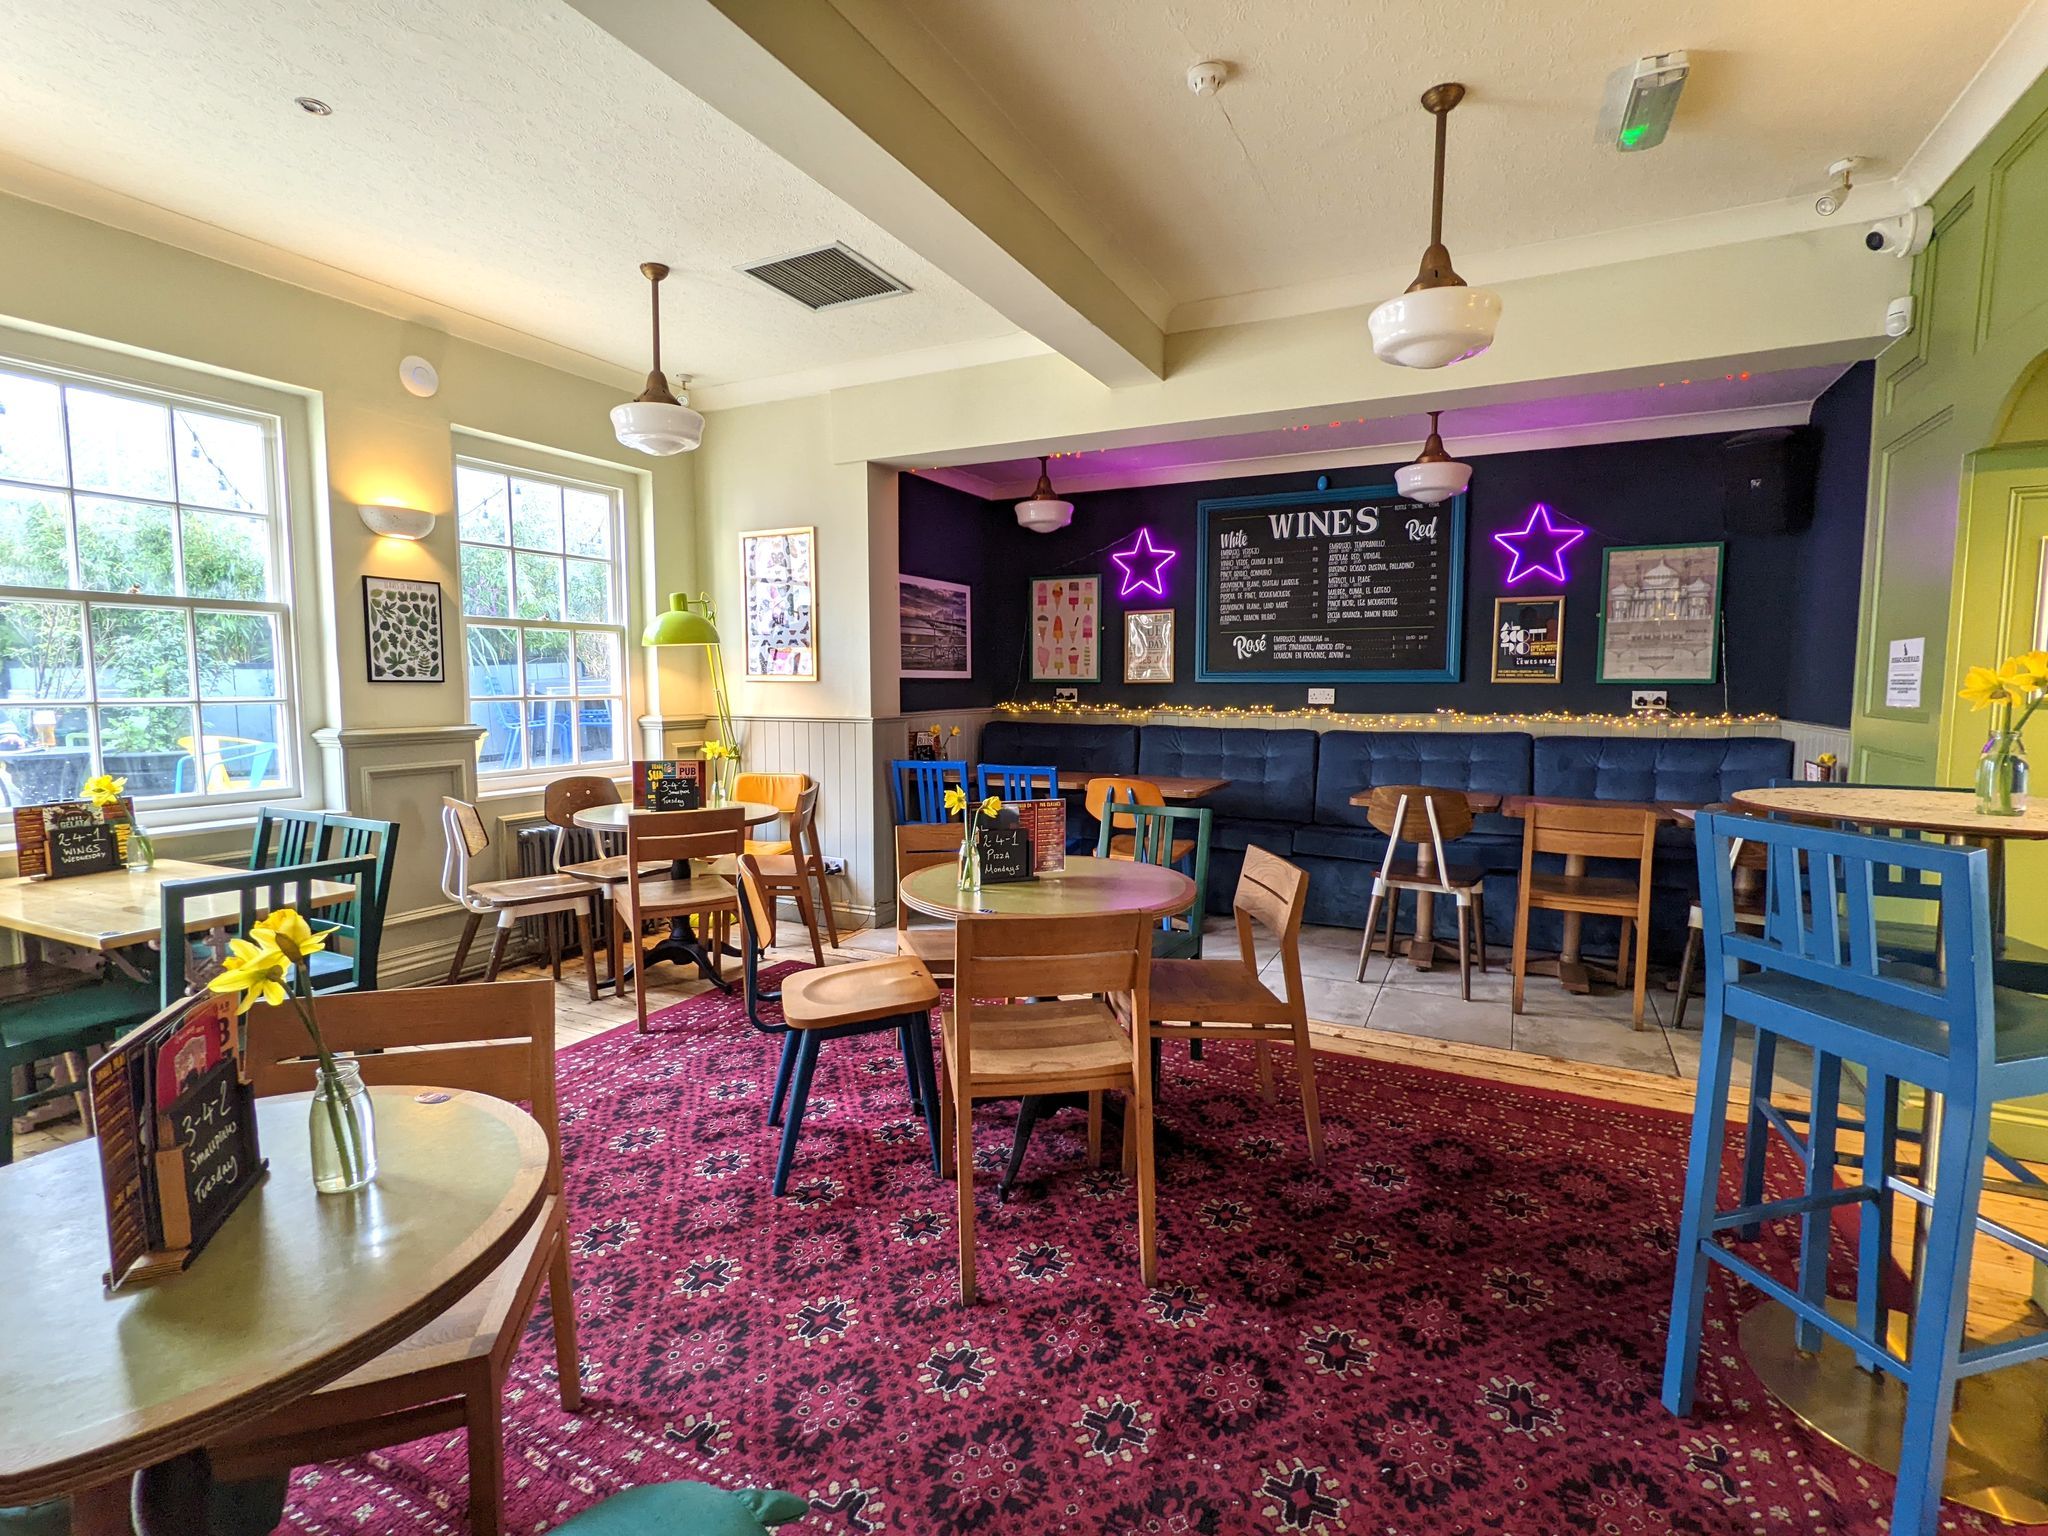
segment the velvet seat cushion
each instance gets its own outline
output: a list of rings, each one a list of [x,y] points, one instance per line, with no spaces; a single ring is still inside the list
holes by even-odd
[[[793,1521],[809,1511],[807,1501],[795,1495],[772,1490],[746,1489],[735,1492],[691,1482],[665,1482],[626,1489],[554,1528],[559,1536],[765,1536],[769,1526]]]

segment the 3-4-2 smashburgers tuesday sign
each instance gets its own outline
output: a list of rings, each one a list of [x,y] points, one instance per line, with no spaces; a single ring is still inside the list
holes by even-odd
[[[1459,679],[1466,497],[1431,506],[1413,502],[1390,486],[1207,500],[1198,503],[1201,610],[1196,674],[1201,681],[1413,682]]]

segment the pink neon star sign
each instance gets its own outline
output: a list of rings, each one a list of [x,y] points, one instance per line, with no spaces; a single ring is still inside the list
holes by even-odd
[[[1110,557],[1123,574],[1118,599],[1127,599],[1138,593],[1148,593],[1162,600],[1166,598],[1165,569],[1177,556],[1177,551],[1152,544],[1148,529],[1141,528],[1132,544],[1126,549],[1112,552]]]
[[[1563,556],[1565,552],[1586,536],[1584,527],[1553,523],[1548,505],[1538,503],[1533,507],[1526,525],[1518,531],[1503,531],[1493,535],[1494,541],[1509,553],[1511,561],[1505,582],[1513,586],[1528,577],[1539,575],[1562,585],[1568,582]]]

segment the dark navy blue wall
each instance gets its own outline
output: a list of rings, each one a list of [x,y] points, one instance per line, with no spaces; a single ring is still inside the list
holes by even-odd
[[[1812,524],[1800,530],[1760,535],[1729,534],[1724,525],[1723,487],[1730,473],[1722,436],[1683,437],[1475,457],[1467,526],[1463,682],[1337,685],[1337,708],[1354,712],[1627,711],[1629,689],[1596,684],[1602,549],[1610,545],[1726,541],[1721,682],[1669,689],[1674,710],[1767,713],[1833,724],[1847,724],[1856,629],[1872,373],[1866,363],[1851,370],[1815,407],[1819,478]],[[1199,684],[1194,681],[1197,570],[1194,537],[1196,503],[1206,498],[1313,489],[1312,472],[1076,494],[1074,523],[1059,533],[1038,536],[1017,528],[1010,509],[907,474],[900,493],[901,570],[974,585],[975,677],[971,682],[904,682],[904,710],[985,706],[1011,699],[1051,699],[1053,684],[1028,681],[1023,644],[1029,579],[1064,574],[1104,576],[1103,683],[1079,688],[1083,702],[1304,705],[1306,684]],[[1507,563],[1492,534],[1521,526],[1539,500],[1589,534],[1567,557],[1564,678],[1560,685],[1495,685],[1489,681],[1491,618]],[[1168,573],[1177,631],[1176,683],[1168,687],[1123,685],[1121,610],[1109,550],[1123,547],[1141,525],[1183,553]],[[1327,471],[1334,487],[1390,484],[1391,466]],[[1541,582],[1524,582],[1520,592],[1557,591]]]

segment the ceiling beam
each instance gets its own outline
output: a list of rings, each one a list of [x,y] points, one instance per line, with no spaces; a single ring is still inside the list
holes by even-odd
[[[1161,328],[826,0],[570,0],[576,9],[700,99],[1100,382],[1115,388],[1156,382],[1165,376],[1165,342]]]

